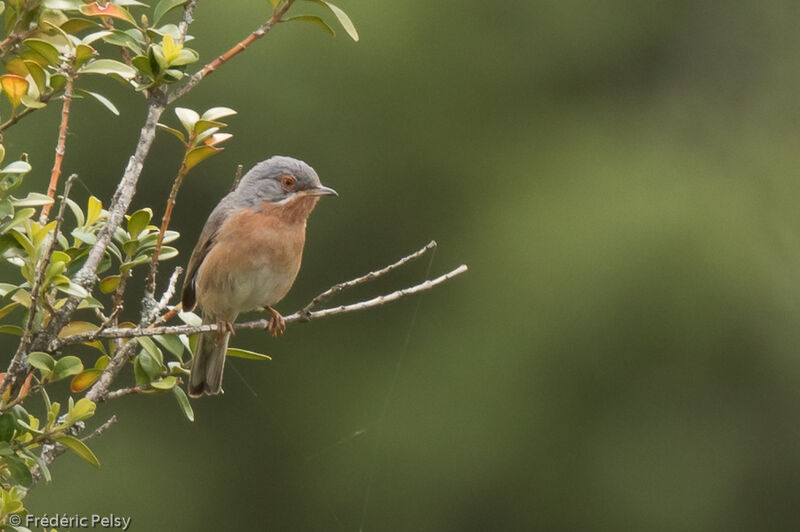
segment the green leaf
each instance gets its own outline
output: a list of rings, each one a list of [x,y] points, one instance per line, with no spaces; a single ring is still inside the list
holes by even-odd
[[[81,361],[78,357],[70,355],[61,358],[57,361],[53,370],[52,380],[56,381],[80,373],[83,369],[83,365]]]
[[[75,63],[76,67],[80,67],[85,61],[92,57],[96,56],[99,53],[91,46],[85,42],[78,45],[75,50]],[[99,32],[99,34],[101,37],[103,32]]]
[[[177,378],[174,376],[168,376],[158,380],[150,382],[150,385],[154,388],[160,390],[169,390],[175,387],[177,383]]]
[[[186,394],[181,387],[177,387],[172,388],[173,392],[180,407],[187,419],[192,422],[194,421],[194,413],[188,398]]]
[[[349,36],[356,42],[359,40],[359,35],[354,25],[348,15],[339,7],[325,0],[308,0],[320,5],[321,5],[327,8],[332,12]]]
[[[150,353],[144,350],[139,353],[137,359],[141,368],[147,376],[149,381],[156,378],[161,371],[161,365]]]
[[[21,96],[20,101],[24,106],[28,108],[39,109],[46,107],[46,103],[43,102],[27,94]]]
[[[198,121],[200,117],[196,111],[187,108],[177,107],[175,109],[175,113],[179,119],[188,134],[191,134],[197,121]]]
[[[40,370],[43,378],[45,378],[52,374],[55,368],[56,362],[50,354],[43,352],[31,352],[28,356],[28,361],[31,366]]]
[[[119,285],[121,279],[121,275],[113,275],[105,278],[100,281],[99,286],[101,292],[107,294],[115,291]]]
[[[11,163],[5,167],[1,171],[0,169],[0,174],[22,174],[30,172],[32,168],[28,162],[19,160]]]
[[[92,401],[86,398],[80,398],[74,405],[70,397],[70,402],[65,423],[67,426],[71,426],[77,422],[82,421],[91,417],[94,415],[96,408],[96,404]]]
[[[70,281],[69,284],[63,284],[56,286],[57,290],[68,295],[77,297],[82,298],[89,296],[89,292],[81,286],[76,283]]]
[[[299,15],[297,16],[288,17],[282,20],[289,21],[296,21],[308,23],[320,27],[331,35],[335,37],[335,31],[321,18],[317,16],[311,15]]]
[[[26,197],[21,199],[11,198],[12,204],[16,207],[37,207],[51,204],[55,201],[47,195],[34,192],[30,192]]]
[[[184,163],[187,169],[190,169],[209,157],[221,151],[221,148],[217,148],[210,146],[205,145],[195,148],[188,152],[184,159]]]
[[[156,6],[153,13],[153,20],[152,25],[157,26],[161,19],[165,15],[170,11],[175,8],[185,4],[188,0],[161,0]]]
[[[70,390],[74,393],[78,393],[82,392],[88,388],[98,380],[102,373],[102,369],[91,368],[83,371],[72,378],[70,385]]]
[[[174,335],[157,335],[152,338],[157,342],[174,355],[180,359],[184,351],[184,345],[178,336]]]
[[[163,355],[160,349],[156,345],[154,341],[150,337],[143,336],[138,339],[139,343],[147,352],[158,364],[160,367],[163,363]]]
[[[54,66],[60,64],[61,60],[59,50],[49,42],[39,39],[26,39],[23,43],[29,48],[37,53],[45,59],[48,64]]]
[[[63,445],[71,450],[95,467],[99,468],[100,464],[98,459],[88,446],[80,440],[72,436],[66,435],[55,437],[55,441]]]
[[[21,304],[17,302],[13,302],[0,309],[0,320],[11,312],[18,306]]]
[[[199,117],[203,120],[212,121],[217,121],[221,118],[237,114],[237,111],[230,108],[224,107],[215,107],[205,111],[201,117]]]
[[[10,334],[18,336],[23,336],[23,330],[20,326],[6,325],[0,325],[0,334]]]
[[[149,224],[152,218],[152,210],[148,208],[144,208],[137,211],[130,215],[127,225],[128,233],[131,239],[138,239],[139,236]]]
[[[157,126],[158,128],[171,134],[178,138],[181,142],[185,142],[185,137],[183,133],[178,130],[160,123],[158,123]]]
[[[5,442],[9,442],[13,438],[16,427],[16,420],[11,412],[7,412],[0,415],[0,441]]]
[[[228,357],[229,356],[246,359],[255,360],[273,360],[268,355],[246,350],[237,348],[228,348],[226,353]]]
[[[110,59],[97,59],[87,64],[80,69],[78,73],[85,74],[100,74],[102,75],[115,74],[126,80],[130,80],[134,78],[137,72],[134,68],[129,66],[122,62]]]
[[[84,297],[80,302],[77,308],[79,309],[83,309],[104,308],[104,306],[101,302],[96,299],[92,297]]]
[[[70,233],[73,237],[80,241],[90,245],[94,245],[97,239],[95,234],[87,231],[80,230],[79,228],[75,228]]]
[[[82,89],[78,89],[78,92],[91,96],[109,110],[109,111],[118,116],[120,115],[120,113],[116,106],[106,97],[98,93]]]
[[[32,486],[32,476],[30,471],[23,461],[16,457],[12,456],[6,456],[1,459],[2,463],[8,471],[12,478],[16,483],[26,487]]]

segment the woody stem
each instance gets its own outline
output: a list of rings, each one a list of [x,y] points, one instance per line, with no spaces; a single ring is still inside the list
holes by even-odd
[[[67,74],[63,98],[62,111],[57,144],[55,150],[55,156],[47,192],[47,196],[54,199],[61,172],[65,149],[71,105],[73,93],[74,76],[70,70]],[[43,225],[47,223],[50,209],[52,204],[43,205],[40,217],[40,222]]]
[[[176,202],[177,195],[183,180],[190,169],[185,165],[185,158],[174,180],[167,202],[161,224],[148,275],[146,282],[146,292],[145,297],[154,297],[159,258],[163,244],[165,234],[168,229]]]
[[[255,41],[266,35],[272,28],[276,24],[281,21],[283,16],[291,6],[294,0],[289,0],[280,8],[273,11],[272,17],[241,41],[224,53],[204,66],[204,67],[189,78],[188,82],[169,96],[168,103],[170,104],[188,92],[207,76],[232,58],[245,50]]]

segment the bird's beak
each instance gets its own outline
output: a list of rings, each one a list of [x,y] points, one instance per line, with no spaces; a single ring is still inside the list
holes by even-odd
[[[331,188],[326,186],[320,185],[320,186],[310,189],[299,191],[298,195],[320,196],[329,195],[338,196],[338,194],[335,190]]]

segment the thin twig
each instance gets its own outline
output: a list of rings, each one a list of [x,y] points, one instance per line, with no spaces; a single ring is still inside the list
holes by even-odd
[[[193,21],[193,12],[197,4],[197,0],[190,0],[185,4],[182,18],[178,25],[179,35],[178,44],[183,44],[185,40],[189,27]]]
[[[0,132],[2,132],[19,122],[23,118],[36,111],[40,107],[28,107],[21,112],[12,116],[5,122],[0,125]],[[41,95],[38,101],[42,103],[47,103],[51,99],[55,92],[49,92]]]
[[[66,82],[64,91],[60,124],[57,143],[55,149],[55,154],[53,166],[47,191],[47,196],[51,198],[55,197],[57,186],[61,173],[61,169],[65,152],[66,142],[70,112],[73,94],[74,76],[72,69],[72,62],[71,59],[66,74]],[[40,222],[43,226],[47,223],[50,208],[52,204],[47,204],[42,207],[40,218]]]
[[[276,24],[281,21],[282,17],[292,5],[293,0],[289,0],[281,8],[274,11],[272,17],[241,41],[224,53],[212,61],[207,64],[200,70],[190,77],[186,84],[181,87],[171,94],[168,99],[168,103],[170,104],[190,91],[208,75],[238,54],[242,52],[254,42],[267,34],[272,28]]]
[[[148,385],[138,385],[132,387],[124,388],[108,392],[105,396],[100,398],[100,400],[110,400],[122,397],[128,395],[141,393],[152,388]]]
[[[157,305],[156,311],[159,312],[165,309],[176,292],[177,281],[183,272],[183,268],[179,266],[175,268],[169,280],[168,285]]]
[[[302,322],[357,311],[364,310],[383,305],[413,294],[428,290],[453,278],[467,271],[467,265],[462,265],[457,268],[438,277],[407,288],[402,289],[364,301],[310,312],[307,316],[301,310],[284,317],[285,323]],[[169,326],[126,328],[107,329],[100,334],[98,338],[135,338],[147,336],[174,334],[192,334],[216,331],[218,326],[214,323],[197,326]],[[64,346],[83,342],[88,340],[93,333],[81,333],[54,340],[49,349],[54,350]],[[253,321],[233,324],[234,330],[252,330],[267,329],[269,322],[268,318]]]
[[[61,444],[55,443],[49,443],[42,446],[41,458],[46,465],[51,464],[55,459],[66,451],[66,447]],[[82,439],[84,442],[100,435],[104,432],[117,421],[116,415],[112,415],[111,417],[89,434]],[[31,471],[34,480],[39,480],[41,477],[41,471],[37,464]]]
[[[370,272],[365,275],[349,281],[339,283],[322,293],[318,295],[299,312],[305,315],[310,313],[314,309],[325,303],[335,295],[345,290],[378,278],[424,255],[426,252],[435,248],[437,243],[432,240],[426,246],[415,252],[382,269]]]
[[[89,292],[97,281],[97,270],[116,229],[121,224],[133,198],[138,180],[143,168],[144,160],[149,152],[155,137],[157,123],[166,106],[163,91],[154,91],[149,98],[146,121],[141,130],[135,152],[131,157],[111,201],[105,223],[97,233],[97,240],[90,250],[82,267],[74,276],[74,280]],[[54,338],[68,321],[82,299],[72,296],[67,301],[51,319],[42,336],[42,345],[33,346],[41,350],[47,346],[47,338]]]
[[[158,271],[159,257],[163,244],[164,238],[169,226],[179,190],[183,181],[189,170],[184,160],[175,178],[168,198],[157,239],[145,284],[145,293],[144,298],[149,301],[154,298],[156,286],[156,279]],[[145,308],[143,312],[147,316],[154,314]]]
[[[26,363],[24,359],[32,342],[34,324],[39,305],[39,299],[41,295],[41,287],[44,281],[46,271],[57,242],[57,237],[63,223],[67,201],[73,183],[77,178],[77,174],[71,174],[65,184],[62,200],[60,204],[53,233],[48,239],[47,245],[35,268],[34,278],[30,293],[31,301],[29,314],[23,336],[0,386],[0,397],[12,383],[16,384],[17,378],[25,371]]]
[[[232,186],[230,190],[232,192],[236,189],[238,185],[241,180],[243,173],[243,165],[238,163],[237,167],[232,185]]]

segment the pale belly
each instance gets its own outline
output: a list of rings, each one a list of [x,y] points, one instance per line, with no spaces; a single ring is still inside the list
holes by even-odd
[[[275,260],[283,254],[264,253],[259,250],[246,256],[233,257],[225,245],[216,245],[199,269],[197,281],[197,295],[199,303],[207,314],[220,318],[233,319],[240,313],[275,305],[288,293],[299,271],[302,253],[296,253],[296,260]]]

